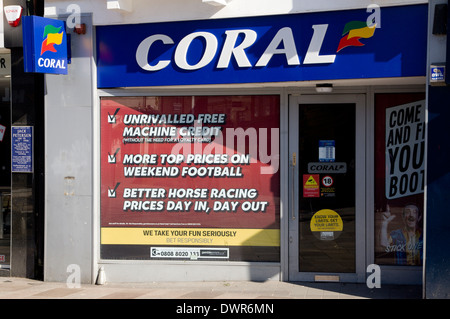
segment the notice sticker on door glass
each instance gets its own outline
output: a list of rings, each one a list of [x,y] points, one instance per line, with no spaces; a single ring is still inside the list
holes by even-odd
[[[337,238],[343,230],[343,222],[339,214],[333,210],[327,209],[322,209],[317,212],[313,215],[311,219],[310,226],[311,230],[315,237],[321,240],[333,240]]]
[[[320,197],[319,179],[319,175],[317,174],[304,174],[303,177],[303,197],[307,198],[314,197]]]
[[[320,140],[319,143],[319,162],[334,162],[335,160],[335,141],[333,140]]]

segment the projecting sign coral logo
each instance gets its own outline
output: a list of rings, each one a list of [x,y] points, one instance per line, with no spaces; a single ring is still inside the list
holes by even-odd
[[[40,55],[41,56],[38,60],[38,66],[42,68],[53,69],[59,69],[66,70],[65,60],[58,58],[43,58],[42,56],[47,52],[58,54],[58,50],[54,46],[59,46],[63,43],[64,39],[64,31],[62,30],[62,26],[58,27],[51,25],[47,25],[44,27],[43,40]]]
[[[61,27],[56,27],[52,25],[47,25],[44,29],[43,39],[40,56],[41,55],[42,56],[45,52],[49,51],[53,52],[57,52],[57,51],[54,46],[56,45],[60,45],[63,41],[63,32],[61,31]]]

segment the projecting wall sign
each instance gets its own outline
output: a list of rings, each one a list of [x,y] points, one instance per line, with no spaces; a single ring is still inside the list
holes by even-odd
[[[25,72],[45,73],[56,74],[67,74],[68,52],[67,36],[64,21],[34,16],[23,16],[24,61]]]

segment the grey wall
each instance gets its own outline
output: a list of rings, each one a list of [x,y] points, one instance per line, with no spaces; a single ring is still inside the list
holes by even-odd
[[[49,281],[60,281],[64,282],[68,279],[75,283],[79,277],[82,283],[92,283],[92,256],[93,242],[92,237],[93,203],[93,153],[93,78],[93,29],[90,17],[82,16],[82,22],[86,24],[86,34],[78,35],[68,29],[71,34],[72,62],[68,67],[68,75],[46,75],[45,115],[46,173],[46,200],[44,280]]]

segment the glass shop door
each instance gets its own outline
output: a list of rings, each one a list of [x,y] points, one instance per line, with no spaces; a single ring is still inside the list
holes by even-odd
[[[291,96],[289,103],[289,150],[290,160],[289,187],[290,191],[289,234],[289,281],[322,281],[361,282],[365,280],[365,125],[365,95],[309,95]]]

